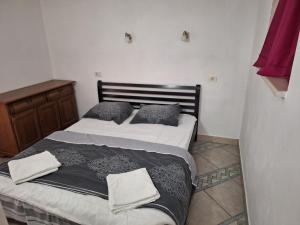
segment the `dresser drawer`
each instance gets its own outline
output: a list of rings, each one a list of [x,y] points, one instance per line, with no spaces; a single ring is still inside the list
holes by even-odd
[[[50,101],[54,101],[62,97],[69,95],[73,93],[73,87],[71,86],[66,86],[49,92],[47,94],[47,100]]]
[[[38,96],[29,97],[13,103],[9,105],[9,110],[11,114],[16,114],[22,112],[40,105],[46,103],[46,96],[44,95],[36,95]]]
[[[60,92],[57,88],[56,90],[51,91],[46,94],[48,102],[49,101],[54,101],[60,98]]]
[[[39,106],[45,103],[46,103],[47,100],[45,95],[38,95],[36,96],[35,96],[31,98],[32,100],[32,104],[35,106]]]
[[[59,89],[60,93],[60,94],[62,97],[65,96],[69,95],[73,93],[73,87],[71,86],[66,86],[64,87]]]
[[[13,103],[9,105],[9,110],[11,114],[14,114],[19,113],[25,111],[34,107],[34,103],[33,105],[32,100],[31,98],[28,98],[21,100]]]

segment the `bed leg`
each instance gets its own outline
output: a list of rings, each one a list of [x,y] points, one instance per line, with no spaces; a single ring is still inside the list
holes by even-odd
[[[0,203],[0,224],[3,225],[8,225],[8,224],[3,208],[1,202]]]

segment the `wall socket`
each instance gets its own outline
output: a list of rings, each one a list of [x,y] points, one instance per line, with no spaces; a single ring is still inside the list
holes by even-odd
[[[209,82],[217,82],[218,81],[218,77],[217,76],[212,74],[213,75],[209,75],[208,78]]]
[[[95,77],[101,78],[102,76],[102,72],[95,72]]]

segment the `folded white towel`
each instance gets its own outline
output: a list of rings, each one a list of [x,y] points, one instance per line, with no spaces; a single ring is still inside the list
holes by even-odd
[[[15,184],[18,184],[35,179],[36,178],[41,177],[54,172],[57,171],[61,164],[56,158],[56,157],[47,151],[44,151],[44,152],[24,158],[16,160],[11,160],[8,164],[9,169],[10,173],[12,179]]]
[[[131,209],[136,208],[142,205],[147,204],[156,200],[160,198],[160,194],[154,185],[145,167],[134,171],[118,174],[111,174],[107,176],[108,191],[109,199],[109,205],[110,209],[113,213],[117,213],[122,211]]]

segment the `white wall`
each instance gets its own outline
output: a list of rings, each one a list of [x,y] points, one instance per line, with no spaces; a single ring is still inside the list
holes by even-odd
[[[0,93],[13,89],[47,80],[52,78],[51,66],[50,63],[48,49],[43,24],[39,0],[0,0]]]
[[[80,114],[82,114],[97,102],[95,71],[101,71],[103,75],[102,79],[108,81],[185,84],[202,83],[201,118],[200,129],[203,134],[235,138],[239,138],[247,78],[256,20],[257,1],[241,0],[144,0],[109,0],[42,0],[42,8],[55,78],[78,80],[77,92]],[[180,36],[184,29],[191,33],[191,41],[187,43],[181,41]],[[124,42],[124,32],[132,33],[134,39],[132,45]],[[208,74],[214,74],[218,76],[218,83],[208,83]]]
[[[299,208],[300,210],[300,181],[299,177],[300,165],[299,161],[300,157],[299,139],[300,135],[300,106],[299,102],[300,96],[300,46],[299,44],[294,65],[288,92],[286,100],[282,100],[274,96],[269,88],[261,78],[255,74],[255,69],[251,69],[249,80],[240,144],[244,177],[246,190],[246,195],[248,202],[248,212],[251,225],[299,225],[300,217]],[[267,31],[270,17],[272,1],[268,0],[262,2],[259,15],[259,22],[257,28],[257,36],[254,53],[256,58],[260,50]]]

